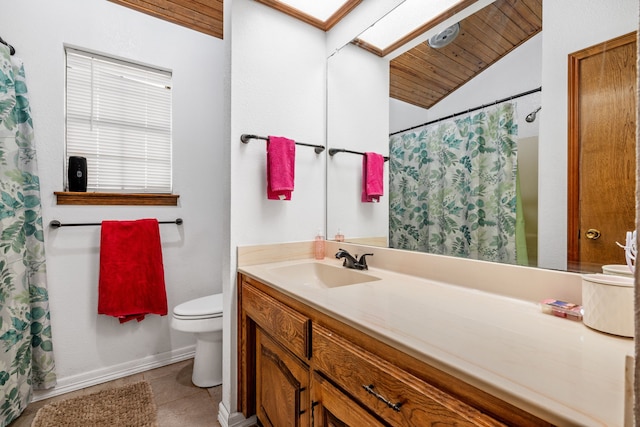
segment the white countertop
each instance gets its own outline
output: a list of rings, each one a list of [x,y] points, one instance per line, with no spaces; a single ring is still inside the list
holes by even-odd
[[[634,354],[634,340],[609,335],[592,330],[581,323],[542,313],[537,303],[374,268],[366,272],[382,280],[328,289],[302,284],[284,283],[273,273],[272,268],[312,261],[307,259],[240,267],[239,271],[257,279],[325,313],[330,315],[499,398],[557,425],[594,426],[622,426],[624,416],[625,356]],[[320,262],[336,266],[342,265],[340,260],[326,259]]]

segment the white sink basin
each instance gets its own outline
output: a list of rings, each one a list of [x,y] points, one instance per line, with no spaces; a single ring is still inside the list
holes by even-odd
[[[324,288],[331,288],[344,286],[367,282],[376,281],[381,279],[372,275],[356,270],[314,262],[309,262],[293,265],[271,268],[270,272],[277,276],[279,280],[288,284],[314,286]]]

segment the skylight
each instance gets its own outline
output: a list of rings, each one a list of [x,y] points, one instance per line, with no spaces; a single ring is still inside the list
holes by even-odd
[[[278,0],[279,3],[282,3],[294,8],[308,15],[316,18],[323,22],[326,21],[344,5],[348,2],[346,0]]]
[[[328,31],[338,22],[364,0],[255,0],[288,15],[312,25],[324,31]]]
[[[361,34],[358,39],[384,52],[395,43],[409,35],[427,23],[431,22],[459,4],[470,2],[462,0],[432,0],[428,1],[420,0],[406,0],[374,25]]]

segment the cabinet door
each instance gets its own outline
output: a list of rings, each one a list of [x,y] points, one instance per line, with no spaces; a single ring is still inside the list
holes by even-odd
[[[263,426],[280,427],[309,427],[309,372],[307,367],[294,356],[275,342],[263,331],[258,328],[256,332],[256,397],[257,415]]]
[[[312,419],[313,427],[359,427],[363,426],[372,427],[384,427],[382,423],[334,386],[320,374],[318,372],[314,372],[311,383],[312,395]]]

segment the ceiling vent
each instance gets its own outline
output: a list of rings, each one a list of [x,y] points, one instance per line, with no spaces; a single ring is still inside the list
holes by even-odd
[[[442,31],[431,37],[428,42],[432,48],[441,48],[453,42],[458,35],[460,31],[460,26],[458,22]]]

